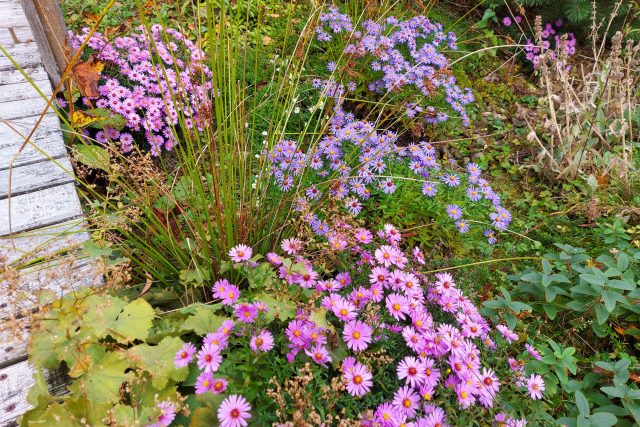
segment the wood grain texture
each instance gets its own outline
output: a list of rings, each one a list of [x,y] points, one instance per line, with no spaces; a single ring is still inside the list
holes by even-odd
[[[0,294],[0,319],[16,318],[27,314],[39,305],[48,303],[62,296],[66,293],[84,287],[93,287],[100,283],[101,274],[93,261],[86,259],[61,259],[20,271],[16,278],[19,283],[18,287],[12,290],[12,285],[6,282],[0,283],[9,290]]]
[[[26,357],[31,321],[28,315],[43,305],[49,303],[67,293],[85,287],[95,287],[102,284],[102,276],[100,271],[92,260],[86,259],[70,260],[61,262],[56,262],[56,266],[41,267],[22,272],[19,278],[20,286],[15,292],[0,296],[0,317],[1,321],[0,332],[0,366],[5,366],[18,362]]]
[[[77,219],[60,224],[23,233],[13,236],[0,236],[0,258],[10,267],[14,264],[20,265],[41,258],[45,258],[55,253],[59,253],[64,249],[74,248],[80,245],[89,239],[89,235],[84,229],[84,219]]]
[[[26,360],[19,363],[2,369],[0,369],[0,425],[5,426],[14,425],[13,423],[16,418],[31,407],[26,400],[29,388],[35,383],[33,376],[34,370]],[[60,371],[45,371],[44,375],[48,385],[49,391],[52,395],[62,395],[66,393],[66,376]],[[60,427],[65,425],[61,422]]]
[[[39,96],[38,92],[31,83],[27,81],[23,81],[23,82],[4,85],[0,93],[0,103],[3,103],[12,101],[27,100],[31,98],[35,98]],[[47,97],[51,95],[52,91],[48,78],[43,80],[38,80],[34,82],[42,93]],[[0,116],[4,119],[9,119],[9,117]]]
[[[0,103],[0,117],[4,120],[18,119],[30,116],[36,116],[43,113],[47,104],[48,100],[43,98],[36,94],[35,96],[29,99],[22,99]]]
[[[8,199],[0,200],[0,236],[5,236],[10,234],[44,227],[64,222],[79,217],[82,213],[75,186],[71,183],[14,197],[11,198],[11,212],[9,208]],[[11,215],[11,231],[9,225],[9,215]]]
[[[4,27],[0,27],[0,46],[7,47],[22,43],[34,41],[32,32],[29,26],[25,23],[24,25],[15,26],[8,28]]]
[[[0,85],[5,85],[17,83],[22,83],[26,81],[26,79],[21,71],[15,70],[6,70],[4,71],[0,71]],[[46,72],[42,66],[37,66],[35,67],[28,68],[21,70],[30,78],[34,80],[43,80],[47,78]]]
[[[10,192],[13,197],[23,194],[40,190],[72,182],[75,180],[71,163],[67,157],[63,157],[54,160],[16,167],[10,169],[0,170],[0,200],[7,198]],[[9,182],[9,177],[11,171],[11,182]]]
[[[7,47],[6,49],[11,58],[20,65],[21,68],[32,67],[42,64],[38,52],[38,48],[36,42],[29,42],[27,43],[23,43],[16,45]],[[0,53],[0,70],[8,70],[15,69],[12,61],[7,57]]]
[[[35,116],[17,119],[4,122],[0,120],[0,170],[7,169],[16,155],[18,155],[13,164],[14,167],[45,160],[49,158],[56,158],[67,154],[60,130],[58,117],[51,112],[45,116],[27,145],[20,151],[26,137],[33,128],[39,117]]]

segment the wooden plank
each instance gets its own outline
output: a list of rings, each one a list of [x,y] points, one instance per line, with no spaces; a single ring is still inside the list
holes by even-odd
[[[4,120],[18,119],[20,118],[39,115],[43,112],[47,104],[48,100],[37,95],[29,99],[24,99],[0,103],[0,117]]]
[[[0,71],[0,85],[5,85],[17,83],[21,83],[25,82],[25,78],[21,72],[17,70],[7,70],[3,71]],[[31,79],[40,81],[47,78],[47,74],[42,66],[35,66],[37,67],[27,68],[22,70],[28,75]]]
[[[20,83],[7,84],[0,86],[0,103],[7,103],[12,101],[27,100],[33,98],[41,97],[39,93],[31,83],[27,81],[24,81]],[[50,97],[52,90],[49,80],[45,78],[44,80],[39,80],[33,82],[45,96]],[[0,116],[4,119],[8,119],[8,117]]]
[[[26,21],[26,17],[23,9],[19,2],[12,1],[10,2],[4,2],[2,6],[3,15],[0,19],[0,27],[7,27],[23,25]]]
[[[35,382],[33,377],[34,369],[26,360],[20,363],[0,369],[0,425],[5,426],[14,425],[16,417],[27,411],[30,407],[26,399],[30,388]],[[45,371],[44,376],[48,386],[49,392],[53,395],[62,395],[66,394],[66,386],[68,382],[66,375],[60,370],[54,371]],[[63,426],[64,422],[58,425]]]
[[[8,197],[10,190],[13,197],[26,193],[73,182],[75,179],[70,161],[67,157],[63,157],[54,160],[30,164],[0,171],[0,200]],[[9,177],[10,171],[12,172],[11,181],[11,185],[9,188]]]
[[[10,27],[3,27],[0,23],[0,46],[7,47],[22,43],[34,41],[33,35],[29,26],[26,22],[22,25]]]
[[[25,15],[33,32],[34,38],[38,45],[41,60],[53,84],[56,85],[60,82],[61,76],[67,65],[66,53],[67,49],[65,43],[67,32],[65,21],[62,15],[58,0],[21,0]]]
[[[73,248],[80,245],[90,238],[88,233],[83,230],[83,226],[84,220],[79,219],[48,227],[30,231],[14,236],[4,236],[0,237],[0,260],[10,267],[12,263],[23,264],[32,260],[49,256],[66,248]]]
[[[80,216],[82,212],[75,185],[71,183],[26,194],[11,198],[11,212],[9,212],[8,199],[0,200],[0,236],[26,231],[64,222]],[[11,232],[9,224],[9,215],[11,215]]]
[[[11,286],[9,282],[1,284],[9,290],[0,296],[0,318],[2,322],[0,329],[0,367],[17,361],[26,356],[28,339],[31,319],[29,315],[39,306],[47,304],[69,292],[87,287],[95,287],[102,284],[102,273],[93,260],[87,259],[68,259],[22,271],[19,276],[13,278],[19,285]]]
[[[45,160],[48,158],[56,158],[66,155],[66,151],[59,126],[59,120],[55,114],[47,114],[36,130],[31,140],[20,153],[13,164],[14,167]],[[0,170],[7,169],[18,152],[23,143],[26,136],[33,127],[39,117],[30,117],[3,123],[4,122],[0,121]],[[16,133],[17,130],[21,134]]]
[[[30,327],[31,318],[26,317],[16,319],[2,320],[0,328],[0,366],[7,366],[25,359],[28,351]]]
[[[1,284],[5,289],[0,296],[0,319],[18,318],[28,314],[41,304],[46,304],[61,297],[68,292],[85,287],[94,287],[101,282],[101,274],[93,260],[67,258],[53,261],[32,267],[28,269],[19,271],[16,276]]]
[[[22,68],[34,67],[41,64],[41,59],[38,50],[37,44],[33,41],[28,43],[22,43],[18,45],[10,46],[6,49],[11,58]],[[0,52],[0,70],[6,70],[15,69],[13,63]]]

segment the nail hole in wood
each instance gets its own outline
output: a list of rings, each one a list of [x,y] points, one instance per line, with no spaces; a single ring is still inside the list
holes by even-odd
[[[10,405],[6,407],[6,412],[11,412],[15,410],[16,408],[16,404],[10,404]]]
[[[7,374],[0,374],[0,381],[3,381],[7,379]]]

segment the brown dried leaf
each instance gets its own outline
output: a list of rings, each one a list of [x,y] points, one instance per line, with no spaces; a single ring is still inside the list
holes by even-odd
[[[98,87],[98,82],[100,78],[100,75],[94,66],[94,59],[92,55],[87,61],[78,63],[72,68],[72,76],[79,88],[79,89],[83,96],[92,98],[99,96]]]

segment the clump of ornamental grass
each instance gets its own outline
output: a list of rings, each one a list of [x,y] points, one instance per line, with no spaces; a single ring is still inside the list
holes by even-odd
[[[262,44],[247,33],[235,31],[244,18],[234,9],[208,7],[206,16],[207,36],[191,42],[178,31],[161,24],[146,24],[129,35],[110,40],[89,30],[72,37],[73,48],[88,45],[101,72],[97,100],[86,96],[75,101],[96,107],[81,117],[79,152],[83,161],[102,170],[107,183],[106,190],[92,184],[86,187],[92,206],[103,218],[104,230],[138,269],[138,276],[172,288],[179,284],[193,290],[212,280],[232,242],[244,242],[267,253],[281,237],[294,236],[297,223],[309,223],[316,234],[325,235],[330,231],[320,214],[330,199],[342,200],[347,215],[357,215],[372,195],[392,194],[397,188],[394,178],[421,185],[423,193],[448,214],[461,234],[470,230],[472,221],[480,222],[490,243],[495,242],[495,229],[506,230],[511,216],[474,163],[460,166],[437,161],[435,147],[422,140],[404,147],[397,142],[399,130],[381,126],[382,120],[357,120],[348,110],[352,101],[347,96],[359,87],[355,82],[342,83],[334,74],[311,81],[319,98],[309,121],[293,135],[288,124],[299,98],[315,18],[337,35],[354,30],[337,44],[354,67],[372,67],[379,76],[363,85],[375,84],[376,110],[385,114],[386,98],[402,92],[402,113],[432,126],[450,119],[469,122],[464,106],[474,101],[470,90],[458,88],[443,50],[455,48],[455,36],[422,16],[405,21],[381,16],[380,22],[366,21],[361,32],[354,29],[349,17],[331,8],[328,13],[310,16],[290,57],[275,61],[267,98],[259,98],[247,83],[249,74],[259,72],[246,60],[248,48],[256,49]],[[129,171],[147,148],[156,159],[154,168],[145,168],[149,180],[131,179]],[[264,101],[274,105],[266,131],[253,113]],[[416,177],[394,176],[407,165]],[[266,135],[261,148],[252,143],[258,134]],[[198,300],[204,296],[187,292],[185,301]],[[435,97],[442,100],[450,112],[434,104]],[[330,37],[318,30],[318,36],[325,44]],[[129,136],[141,141],[134,145]]]

